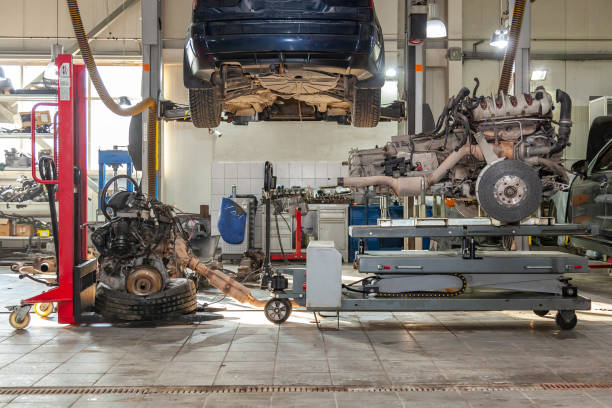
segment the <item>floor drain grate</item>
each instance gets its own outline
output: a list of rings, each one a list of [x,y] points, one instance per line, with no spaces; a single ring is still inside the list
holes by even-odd
[[[43,387],[0,387],[0,395],[49,395],[122,394],[139,395],[162,394],[169,395],[226,393],[231,394],[282,393],[371,393],[396,392],[441,392],[455,391],[474,392],[511,391],[534,391],[538,390],[569,391],[595,389],[612,389],[612,383],[548,383],[544,384],[525,384],[521,385],[511,384],[479,385],[417,385],[395,386],[378,386],[374,387],[352,386],[124,386]]]

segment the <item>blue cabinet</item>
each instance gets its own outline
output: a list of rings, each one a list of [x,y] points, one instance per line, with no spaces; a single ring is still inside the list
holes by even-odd
[[[366,220],[366,207],[362,205],[360,206],[351,206],[349,210],[349,226],[356,225],[377,225],[378,218],[380,217],[380,208],[377,204],[368,206],[367,223]],[[399,238],[387,238],[381,239],[375,238],[367,239],[367,248],[370,250],[403,250],[403,239]],[[353,263],[356,251],[358,251],[359,239],[349,238],[349,261]],[[403,218],[403,206],[389,206],[389,212],[391,219],[399,219]]]

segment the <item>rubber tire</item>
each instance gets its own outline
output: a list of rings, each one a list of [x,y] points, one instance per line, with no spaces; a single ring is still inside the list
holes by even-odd
[[[577,317],[575,313],[573,315],[572,319],[569,321],[565,321],[562,317],[560,312],[558,312],[555,318],[556,323],[558,327],[562,330],[572,330],[577,324]]]
[[[538,316],[541,317],[545,317],[549,312],[549,310],[534,310],[533,313]]]
[[[292,310],[292,305],[290,301],[286,299],[282,299],[272,298],[266,304],[264,308],[264,313],[267,319],[271,322],[279,325],[287,321],[291,314]],[[268,312],[269,306],[271,303],[277,301],[279,301],[283,303],[287,309],[287,312],[285,316],[279,320],[275,320]]]
[[[542,197],[542,188],[540,179],[537,172],[530,166],[520,161],[512,160],[506,160],[496,163],[484,169],[478,181],[477,192],[478,201],[482,208],[491,217],[503,222],[510,223],[518,222],[528,217],[536,211],[540,205]],[[513,175],[516,169],[512,166],[522,167],[526,171],[523,175],[528,186],[533,186],[535,191],[529,190],[528,196],[522,206],[518,208],[503,208],[495,202],[494,195],[494,187],[497,181],[502,177],[506,175]],[[492,207],[488,209],[489,206],[496,206]]]
[[[219,126],[221,121],[221,104],[218,99],[213,87],[209,88],[201,89],[189,89],[190,111],[193,125],[197,128],[215,128]]]
[[[169,280],[164,291],[148,296],[139,296],[113,290],[103,283],[98,284],[95,305],[97,312],[108,318],[128,321],[141,320],[159,320],[167,317],[193,313],[197,308],[196,289],[193,281],[185,278]]]
[[[352,125],[357,128],[373,128],[377,126],[379,122],[381,109],[381,88],[371,89],[363,89],[355,88],[352,106]]]
[[[41,317],[46,317],[50,315],[53,311],[53,303],[51,302],[47,302],[45,303],[36,303],[34,306],[34,310],[37,315]]]
[[[22,330],[28,327],[29,324],[31,319],[29,313],[26,314],[24,320],[21,322],[17,322],[16,315],[17,317],[17,312],[14,311],[10,313],[9,319],[9,323],[14,329],[18,330]]]

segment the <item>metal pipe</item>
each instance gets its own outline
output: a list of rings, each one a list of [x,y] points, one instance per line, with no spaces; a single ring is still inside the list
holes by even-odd
[[[431,174],[423,176],[395,178],[387,176],[356,177],[338,178],[338,185],[342,186],[360,188],[372,186],[386,186],[392,189],[397,196],[416,196],[446,176],[446,174],[462,160],[469,155],[473,156],[476,160],[483,161],[484,157],[479,146],[466,144],[458,150],[450,154]],[[489,144],[498,157],[502,157],[513,160],[514,156],[512,149],[506,149],[502,144]]]
[[[175,250],[178,260],[186,267],[207,278],[210,284],[241,303],[247,303],[257,307],[262,307],[266,305],[267,300],[262,300],[255,298],[250,289],[218,270],[211,269],[202,264],[199,259],[192,254],[187,248],[186,242],[181,238],[177,238],[175,242]]]

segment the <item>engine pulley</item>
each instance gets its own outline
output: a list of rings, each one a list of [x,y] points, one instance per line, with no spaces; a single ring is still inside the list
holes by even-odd
[[[476,195],[481,206],[488,215],[500,221],[509,223],[518,222],[535,212],[541,203],[542,187],[538,174],[532,167],[518,160],[504,160],[490,164],[482,170],[476,184]]]

